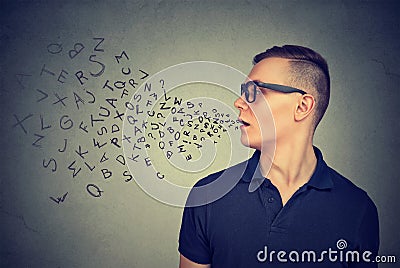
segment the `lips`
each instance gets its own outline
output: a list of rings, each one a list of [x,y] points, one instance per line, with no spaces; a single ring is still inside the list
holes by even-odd
[[[251,125],[247,122],[239,118],[240,119],[238,119],[240,123],[244,126],[249,126]]]

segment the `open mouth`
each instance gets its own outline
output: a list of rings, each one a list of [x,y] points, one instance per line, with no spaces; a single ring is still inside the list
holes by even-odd
[[[239,119],[239,121],[242,125],[248,127],[246,126],[250,126],[251,125],[247,122],[241,119]]]

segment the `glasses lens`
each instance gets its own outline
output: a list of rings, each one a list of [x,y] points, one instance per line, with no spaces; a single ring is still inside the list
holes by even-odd
[[[255,101],[256,97],[256,92],[257,86],[251,81],[248,82],[244,84],[241,84],[241,96],[242,96],[244,92],[246,100],[249,103],[251,103]]]
[[[254,102],[256,98],[256,90],[257,86],[251,81],[250,81],[246,83],[247,93],[248,91],[248,96],[246,96],[247,101],[250,103]]]
[[[241,95],[242,97],[244,93],[245,95],[245,97],[248,102],[249,95],[249,92],[247,88],[247,84],[241,84]]]

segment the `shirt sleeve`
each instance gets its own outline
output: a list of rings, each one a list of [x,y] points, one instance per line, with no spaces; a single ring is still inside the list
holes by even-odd
[[[375,259],[378,254],[379,246],[379,222],[377,209],[375,205],[372,200],[368,197],[365,210],[358,231],[358,251],[360,255],[360,262],[350,263],[349,267],[353,268],[364,267],[378,267],[378,263]],[[368,251],[372,253],[370,254],[366,253],[364,256],[363,254]]]
[[[179,247],[178,249],[181,254],[190,260],[196,263],[203,264],[211,264],[211,252],[209,244],[209,240],[207,236],[206,224],[207,214],[207,204],[202,206],[194,207],[185,207],[183,214],[179,238]]]

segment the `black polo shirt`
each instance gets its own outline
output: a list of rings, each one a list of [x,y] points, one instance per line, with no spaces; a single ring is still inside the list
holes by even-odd
[[[231,191],[217,201],[197,207],[186,207],[183,214],[179,240],[179,250],[182,255],[194,262],[202,264],[210,264],[214,268],[247,267],[378,267],[373,261],[379,246],[379,231],[377,209],[366,193],[326,164],[319,149],[314,148],[317,159],[317,166],[310,180],[296,191],[283,207],[278,189],[267,179],[262,177],[258,165],[260,152],[256,151],[250,159],[230,168],[239,172],[245,169],[244,174]],[[195,187],[207,184],[226,174],[223,170],[205,178],[196,183]],[[253,178],[260,181],[261,186],[255,191],[249,191],[249,184]],[[192,191],[188,198],[195,198]],[[368,265],[364,260],[371,261]]]

